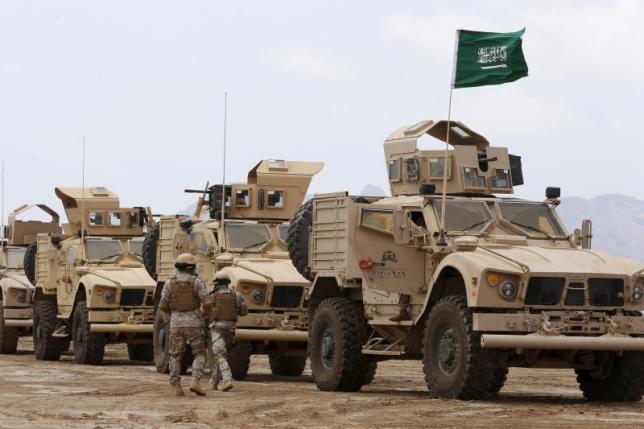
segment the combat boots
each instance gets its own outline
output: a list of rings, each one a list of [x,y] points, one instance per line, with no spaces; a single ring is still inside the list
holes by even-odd
[[[185,396],[185,393],[183,389],[182,388],[180,383],[178,383],[172,385],[174,389],[175,393],[175,396]]]
[[[228,391],[232,389],[233,387],[233,385],[232,380],[228,379],[223,382],[223,383],[220,390],[223,391]]]
[[[189,390],[194,393],[200,396],[204,396],[207,394],[206,393],[202,388],[200,384],[200,380],[196,378],[193,377],[189,387]]]
[[[399,305],[399,313],[395,316],[392,317],[388,320],[396,322],[412,320],[408,312],[408,306],[409,305],[405,304],[403,305]]]

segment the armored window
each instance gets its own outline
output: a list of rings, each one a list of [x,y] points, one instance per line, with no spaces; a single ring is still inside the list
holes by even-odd
[[[507,190],[512,188],[510,177],[510,171],[507,169],[497,169],[495,172],[495,176],[491,177],[491,189]]]
[[[288,236],[289,224],[280,224],[278,227],[278,231],[279,239],[283,241],[286,241]]]
[[[482,230],[489,222],[493,217],[488,207],[483,201],[479,201],[464,199],[448,199],[445,210],[445,228],[448,232],[461,231],[474,233]],[[435,199],[433,204],[436,211],[437,219],[440,219],[442,203],[441,199]]]
[[[18,267],[22,268],[23,266],[24,259],[26,248],[6,248],[6,267]]]
[[[429,179],[442,179],[444,174],[445,168],[445,157],[430,157],[429,160]],[[448,162],[447,175],[449,180],[451,173],[449,160],[448,156]]]
[[[120,212],[108,212],[108,225],[111,226],[121,226],[121,218],[122,216]]]
[[[143,224],[139,225],[139,216],[137,212],[129,212],[127,213],[128,219],[128,227],[131,228],[137,226],[143,226],[141,225]]]
[[[99,186],[100,187],[92,187],[90,190],[91,193],[96,196],[109,196],[109,192],[107,188]]]
[[[466,131],[461,128],[457,126],[453,126],[451,127],[450,127],[452,132],[456,133],[459,137],[463,138],[467,138],[471,137]]]
[[[235,249],[256,250],[266,243],[272,240],[268,225],[262,224],[227,223],[225,230],[229,248]]]
[[[408,182],[417,182],[419,179],[419,160],[416,158],[405,159],[406,178]]]
[[[549,236],[564,237],[564,230],[556,218],[552,209],[546,203],[500,201],[498,205],[503,219],[513,224],[526,232],[530,237],[537,238],[546,238]]]
[[[134,238],[133,240],[129,240],[128,243],[129,252],[139,257],[142,257],[143,240],[139,239],[135,240]]]
[[[89,212],[89,226],[100,226],[104,225],[104,213],[102,212]]]
[[[88,260],[109,260],[122,255],[123,251],[121,244],[118,240],[105,240],[87,239],[85,247],[86,255]]]
[[[69,265],[74,265],[75,259],[75,251],[73,246],[71,246],[67,248],[66,255],[66,260]]]
[[[393,210],[385,209],[366,209],[366,208],[361,211],[360,225],[367,228],[391,234],[393,233]]]
[[[477,168],[467,167],[463,167],[463,175],[464,185],[465,189],[486,189],[485,177],[479,175]]]
[[[268,208],[281,208],[285,207],[285,198],[284,191],[268,190],[266,200],[266,204]]]
[[[250,189],[237,189],[235,192],[235,206],[240,207],[249,207],[250,205]]]
[[[203,253],[208,253],[208,245],[206,241],[205,235],[201,232],[191,232],[188,236],[188,240],[191,245],[191,250]]]
[[[268,160],[269,168],[272,169],[280,169],[284,170],[288,168],[285,160]]]
[[[394,182],[396,182],[400,181],[401,171],[401,166],[400,159],[397,159],[389,161],[389,181]]]

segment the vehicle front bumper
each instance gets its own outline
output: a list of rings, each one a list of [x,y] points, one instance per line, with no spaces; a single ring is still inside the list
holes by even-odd
[[[90,331],[96,333],[153,333],[154,311],[151,307],[144,309],[122,310],[90,310],[89,315]]]
[[[33,316],[32,307],[4,308],[3,310],[4,322],[5,326],[10,327],[32,327],[33,323],[32,314]]]

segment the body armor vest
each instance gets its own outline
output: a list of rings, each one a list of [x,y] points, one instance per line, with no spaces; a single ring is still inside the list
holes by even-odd
[[[171,286],[170,307],[172,311],[191,311],[199,308],[199,302],[195,299],[194,284],[194,277],[187,281],[177,281],[176,277],[171,278]]]
[[[216,321],[237,321],[236,294],[229,289],[219,292],[217,292],[215,297],[214,312],[214,317]]]

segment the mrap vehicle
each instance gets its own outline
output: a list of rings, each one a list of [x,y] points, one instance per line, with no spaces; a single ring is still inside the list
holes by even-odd
[[[383,144],[392,197],[351,196],[344,192],[316,195],[292,220],[287,242],[294,265],[313,282],[309,293],[310,331],[309,349],[313,378],[320,389],[354,391],[371,381],[378,361],[388,359],[422,359],[426,384],[435,396],[466,399],[481,398],[500,392],[510,367],[573,368],[585,398],[595,401],[636,401],[641,399],[644,373],[644,317],[644,264],[591,250],[591,223],[587,220],[572,234],[568,232],[554,209],[559,203],[559,188],[547,188],[545,201],[531,201],[494,194],[512,194],[514,186],[522,185],[521,158],[508,154],[507,148],[491,146],[486,138],[457,121],[449,123],[450,149],[420,150],[416,141],[427,134],[445,143],[449,122],[428,120],[396,130]],[[444,233],[440,223],[444,204],[445,212]],[[446,196],[442,198],[444,181]]]

